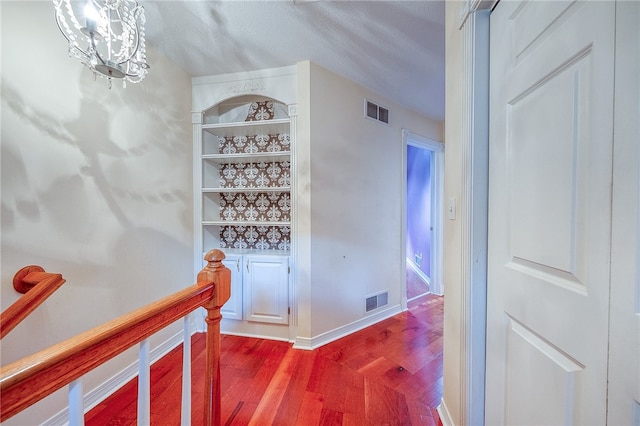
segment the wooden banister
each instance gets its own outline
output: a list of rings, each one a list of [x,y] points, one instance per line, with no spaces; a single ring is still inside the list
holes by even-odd
[[[4,421],[31,405],[83,375],[199,307],[204,307],[212,321],[207,320],[209,335],[207,339],[207,387],[205,391],[205,411],[208,425],[219,425],[220,393],[219,373],[220,369],[220,308],[230,296],[230,270],[221,264],[225,256],[220,250],[211,250],[205,257],[209,264],[198,274],[198,283],[176,293],[91,330],[1,368],[0,375],[0,398],[2,402],[0,421]],[[209,413],[214,408],[217,413]]]
[[[207,329],[206,347],[208,347],[206,359],[206,369],[208,373],[205,378],[205,425],[221,425],[221,410],[220,363],[219,355],[221,347],[220,324],[221,317],[220,308],[230,297],[230,285],[224,288],[220,286],[214,298],[204,306],[207,311],[206,323]],[[211,250],[204,256],[208,264],[197,276],[198,282],[207,281],[231,281],[231,271],[222,265],[224,254],[218,250]]]
[[[25,294],[0,314],[0,339],[4,337],[29,315],[65,282],[60,274],[46,273],[42,267],[35,265],[31,265],[21,268],[15,275],[13,281],[13,285],[16,291]]]

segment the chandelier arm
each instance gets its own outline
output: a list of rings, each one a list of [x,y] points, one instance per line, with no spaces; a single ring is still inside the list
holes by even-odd
[[[59,14],[57,10],[55,10],[55,13],[56,23],[60,31],[68,42],[72,42],[72,41],[68,36],[66,32],[63,28],[60,23],[60,19]]]
[[[136,35],[135,48],[130,50],[131,51],[128,57],[120,62],[117,63],[121,65],[128,62],[132,60],[138,51],[140,42],[139,44],[140,39],[139,34],[136,30],[135,37]]]
[[[89,53],[81,48],[75,41],[70,38],[65,30],[61,24],[59,14],[56,10],[55,16],[56,20],[56,23],[60,31],[63,35],[69,44],[70,47],[76,50],[83,56],[87,58],[91,57],[90,56]]]
[[[102,65],[105,65],[106,63],[105,61],[100,54],[97,48],[96,47],[95,40],[93,36],[91,36],[91,44],[95,53],[96,56]]]
[[[136,7],[132,13],[134,17],[133,21],[135,22],[135,29],[134,33],[135,37],[135,44],[134,48],[130,52],[128,58],[118,63],[120,65],[130,61],[137,53],[140,47],[140,34],[141,30],[139,24],[138,19],[142,10],[141,6],[136,3]],[[122,20],[120,16],[118,11],[119,18]],[[126,75],[131,76],[128,72]],[[135,74],[132,75],[135,76]]]

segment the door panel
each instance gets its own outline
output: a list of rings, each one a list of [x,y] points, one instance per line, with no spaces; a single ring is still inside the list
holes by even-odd
[[[506,382],[509,386],[506,394],[505,413],[505,424],[510,425],[531,424],[531,419],[536,419],[536,424],[543,425],[559,424],[558,419],[562,420],[561,424],[572,424],[572,408],[584,367],[544,339],[513,318],[509,318],[507,333],[507,361]],[[524,359],[527,367],[522,369]],[[553,392],[549,390],[557,390],[560,392]],[[536,386],[530,385],[536,382]]]
[[[288,256],[249,255],[245,257],[246,266],[245,275],[245,320],[280,324],[288,324],[288,312],[289,306],[288,289],[289,285],[288,278]]]
[[[489,220],[487,333],[487,383],[486,424],[604,424],[606,418],[607,360],[612,156],[614,2],[530,2],[499,2],[491,17]]]

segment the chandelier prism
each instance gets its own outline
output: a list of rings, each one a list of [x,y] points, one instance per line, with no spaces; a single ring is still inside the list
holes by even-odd
[[[76,58],[95,74],[108,79],[110,87],[112,78],[123,79],[123,87],[127,81],[134,83],[142,81],[148,72],[149,66],[146,61],[144,8],[134,0],[53,0],[57,25],[68,42],[69,55]]]

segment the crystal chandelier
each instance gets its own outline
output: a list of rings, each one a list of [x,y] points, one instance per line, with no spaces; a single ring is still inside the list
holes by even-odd
[[[146,76],[149,67],[146,61],[144,8],[134,0],[53,0],[55,8],[57,25],[69,43],[69,55],[76,58],[93,71],[94,76],[99,75],[109,80],[109,88],[113,78],[123,79],[123,87],[127,81],[134,83],[139,82]]]

